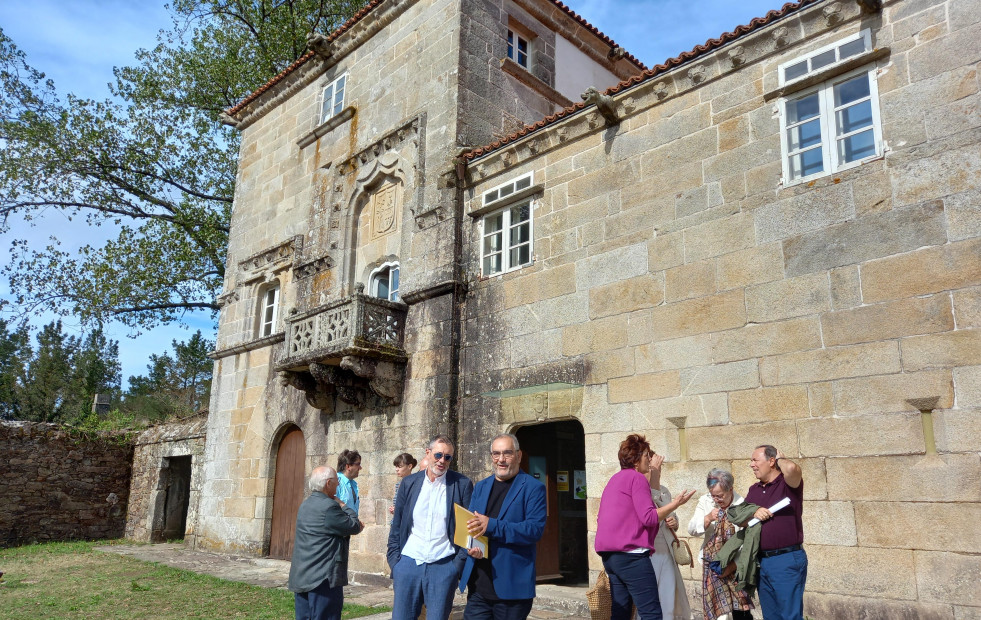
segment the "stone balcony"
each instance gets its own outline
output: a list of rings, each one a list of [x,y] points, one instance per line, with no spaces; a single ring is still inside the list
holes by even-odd
[[[285,354],[276,365],[283,383],[304,391],[307,400],[312,406],[331,411],[335,396],[346,402],[365,408],[374,394],[389,405],[401,404],[405,364],[408,358],[404,349],[404,339],[407,308],[404,304],[371,297],[363,294],[363,285],[359,285],[354,295],[304,312],[291,315],[286,320]]]

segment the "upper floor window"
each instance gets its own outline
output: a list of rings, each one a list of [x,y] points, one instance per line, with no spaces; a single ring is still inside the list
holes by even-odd
[[[392,301],[399,301],[399,267],[398,263],[386,263],[371,273],[370,279],[370,294],[375,297]]]
[[[525,200],[482,217],[481,251],[482,263],[482,275],[487,276],[508,272],[529,265],[533,262],[533,253],[531,211],[531,200]]]
[[[781,134],[784,180],[788,183],[835,172],[859,164],[865,160],[882,154],[881,127],[874,66],[838,75],[783,99],[780,104]],[[868,50],[868,35],[866,31],[857,36],[817,51],[806,57],[781,66],[781,78],[793,76],[797,79],[841,61],[846,58]]]
[[[320,122],[323,123],[341,112],[344,107],[344,99],[347,74],[344,74],[330,83],[323,89],[322,96],[322,104]]]
[[[529,69],[529,55],[530,51],[528,39],[522,35],[509,28],[507,31],[507,52],[508,58],[512,60],[525,69]]]
[[[260,311],[259,334],[260,337],[268,336],[273,334],[278,320],[279,306],[280,286],[277,284],[263,291],[260,297]]]

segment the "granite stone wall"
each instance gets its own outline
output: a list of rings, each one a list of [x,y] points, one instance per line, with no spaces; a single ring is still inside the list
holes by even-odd
[[[126,438],[113,434],[84,434],[51,424],[0,421],[0,442],[3,452],[0,462],[0,545],[7,547],[38,542],[118,538],[124,534],[133,448]]]
[[[601,492],[617,466],[617,445],[629,432],[644,432],[657,452],[667,456],[662,481],[673,491],[689,488],[705,493],[705,473],[714,466],[732,470],[741,494],[755,481],[747,463],[756,444],[772,443],[801,465],[804,476],[804,543],[810,560],[804,611],[814,618],[978,618],[981,596],[973,578],[981,573],[981,537],[973,523],[981,511],[981,303],[980,117],[981,2],[895,0],[873,15],[854,2],[821,2],[614,96],[621,123],[607,129],[595,109],[571,116],[469,162],[466,212],[478,211],[483,192],[532,171],[542,190],[532,197],[535,264],[499,277],[473,280],[468,299],[462,375],[465,419],[482,418],[481,426],[464,427],[465,437],[495,423],[500,430],[573,417],[585,428],[588,522],[594,531]],[[867,29],[873,45],[862,65],[875,78],[884,149],[880,157],[799,184],[782,178],[780,107],[786,95],[778,78],[779,66]],[[561,380],[579,364],[583,379],[567,390],[507,397],[483,396]],[[468,223],[468,273],[479,271],[480,217]],[[693,602],[699,600],[700,568],[686,573]],[[686,525],[695,501],[677,511]],[[601,561],[591,553],[594,576]]]

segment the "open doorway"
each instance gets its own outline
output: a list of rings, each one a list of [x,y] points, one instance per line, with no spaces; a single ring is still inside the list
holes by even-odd
[[[273,494],[273,506],[271,526],[269,556],[273,558],[289,560],[292,554],[297,512],[305,496],[304,486],[306,454],[304,437],[300,428],[292,427],[283,437],[279,445],[276,457],[275,480]]]
[[[547,518],[545,531],[538,545],[536,569],[538,580],[567,585],[588,584],[587,519],[585,484],[585,447],[583,427],[577,420],[568,420],[521,427],[514,431],[519,441],[522,452],[522,468],[547,485]]]
[[[190,493],[192,455],[164,457],[160,473],[160,492],[163,496],[162,509],[157,509],[151,535],[152,542],[161,542],[173,540],[183,540],[185,534]]]

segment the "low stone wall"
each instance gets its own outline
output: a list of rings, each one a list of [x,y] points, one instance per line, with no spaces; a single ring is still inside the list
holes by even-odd
[[[193,544],[197,514],[199,492],[202,482],[202,470],[208,414],[204,413],[181,422],[155,426],[142,432],[134,441],[133,467],[126,525],[126,538],[143,542],[155,542],[182,538]],[[182,520],[185,528],[179,527]]]
[[[133,448],[123,437],[112,434],[85,434],[51,424],[2,421],[0,425],[0,443],[3,453],[0,463],[0,546],[7,547],[30,543],[79,539],[101,539],[122,537],[124,533]]]

